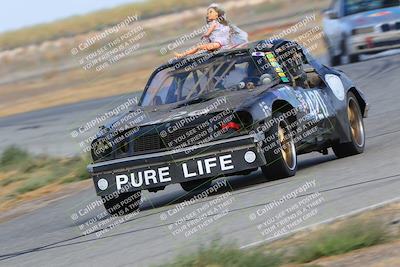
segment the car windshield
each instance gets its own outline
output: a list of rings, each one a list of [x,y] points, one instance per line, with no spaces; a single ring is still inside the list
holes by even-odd
[[[399,6],[400,4],[400,0],[346,0],[345,3],[345,8],[344,6],[345,14],[346,16],[362,12],[370,11],[372,10],[390,7]]]
[[[175,103],[181,101],[193,99],[200,95],[204,95],[218,91],[224,90],[241,89],[245,88],[245,84],[253,83],[255,86],[259,84],[261,73],[254,60],[251,56],[237,56],[226,59],[222,57],[201,64],[197,61],[191,62],[186,66],[178,68],[170,67],[160,71],[154,76],[149,85],[142,98],[141,106],[156,106]]]

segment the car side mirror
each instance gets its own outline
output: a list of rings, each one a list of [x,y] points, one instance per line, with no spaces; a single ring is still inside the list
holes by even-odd
[[[333,19],[338,19],[339,17],[338,13],[336,11],[332,10],[328,10],[325,12],[325,16],[329,18],[330,19],[335,20]]]

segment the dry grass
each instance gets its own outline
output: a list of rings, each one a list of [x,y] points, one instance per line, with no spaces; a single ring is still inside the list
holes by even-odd
[[[0,116],[6,116],[45,108],[74,103],[81,101],[88,100],[133,92],[142,90],[145,83],[152,70],[148,69],[136,71],[134,75],[127,73],[114,77],[107,77],[90,80],[83,79],[74,82],[74,75],[76,71],[65,72],[61,75],[57,75],[51,79],[37,80],[30,83],[26,83],[8,84],[0,87],[2,94],[2,98],[7,101],[0,101]]]
[[[300,246],[293,257],[291,261],[302,263],[306,263],[324,257],[343,254],[351,251],[380,244],[388,240],[388,236],[384,227],[378,221],[364,222],[355,220],[343,225],[337,229],[330,229],[321,231],[310,238],[307,243]]]
[[[202,248],[194,254],[183,254],[168,264],[164,264],[161,266],[170,267],[209,267],[213,266],[218,267],[279,267],[283,261],[281,255],[273,253],[262,253],[259,251],[247,251],[238,249],[234,245],[226,244],[221,245],[215,242],[208,248]]]
[[[398,253],[400,233],[398,212],[400,203],[394,203],[389,205],[326,225],[321,225],[317,228],[302,231],[292,236],[258,247],[245,250],[240,250],[232,245],[219,245],[215,242],[210,246],[200,249],[196,252],[177,257],[168,264],[162,266],[200,267],[213,266],[245,266],[264,267],[271,266],[294,267],[341,266],[398,266],[399,258]]]
[[[0,196],[0,210],[4,211],[14,206],[24,200],[30,200],[58,190],[64,184],[84,180],[90,178],[86,168],[89,161],[87,156],[82,157],[64,158],[56,158],[43,155],[33,155],[15,146],[11,146],[4,151],[0,158],[0,187],[2,188]]]

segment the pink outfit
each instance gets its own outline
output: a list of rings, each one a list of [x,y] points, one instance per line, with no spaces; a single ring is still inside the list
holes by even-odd
[[[213,32],[210,34],[209,38],[212,43],[217,43],[221,44],[221,49],[230,45],[230,27],[222,24],[217,21],[213,21],[212,23],[214,23],[217,25]]]

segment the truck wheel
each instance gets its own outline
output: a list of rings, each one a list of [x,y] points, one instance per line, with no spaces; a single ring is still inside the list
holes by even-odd
[[[347,99],[347,120],[351,135],[351,142],[345,143],[340,143],[336,144],[332,147],[335,154],[338,158],[341,158],[358,154],[363,153],[365,145],[365,132],[362,114],[357,99],[353,93],[349,92]]]
[[[101,197],[105,208],[110,215],[115,215],[122,216],[133,212],[138,210],[139,208],[141,197],[141,191],[125,193],[120,193],[117,198],[111,195],[109,196],[103,196]]]
[[[197,180],[181,183],[180,184],[183,190],[188,191],[186,192],[197,191],[203,191],[207,189],[211,186],[212,181],[208,179],[200,179],[198,180]]]
[[[267,143],[264,147],[264,153],[267,163],[267,164],[261,167],[264,175],[267,179],[272,180],[294,176],[297,170],[297,155],[295,145],[288,120],[284,118],[282,113],[277,112],[272,116],[275,122],[266,136]]]

